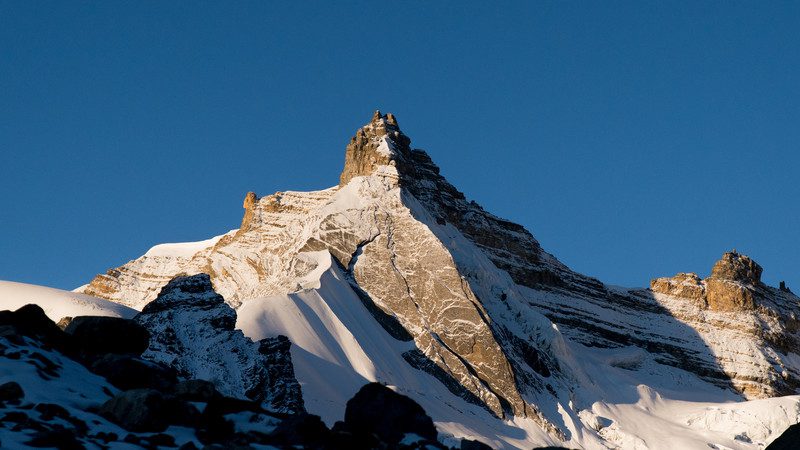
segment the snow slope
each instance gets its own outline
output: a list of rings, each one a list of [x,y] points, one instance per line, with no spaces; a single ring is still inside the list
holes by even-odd
[[[137,311],[117,303],[84,294],[36,285],[0,280],[0,310],[15,310],[27,304],[38,304],[51,319],[57,322],[64,317],[71,317],[87,315],[132,318]]]
[[[193,242],[171,243],[158,244],[152,247],[146,252],[144,256],[153,257],[171,257],[190,258],[200,251],[210,248],[225,236],[236,232],[238,230],[233,230],[228,233],[204,240]]]
[[[573,362],[580,386],[574,392],[571,407],[575,423],[570,427],[575,443],[585,448],[660,449],[760,449],[767,445],[791,425],[800,421],[800,396],[790,396],[744,401],[737,394],[700,379],[689,372],[659,364],[655,356],[637,347],[607,348],[590,348],[575,342],[568,342],[569,352],[574,356]]]

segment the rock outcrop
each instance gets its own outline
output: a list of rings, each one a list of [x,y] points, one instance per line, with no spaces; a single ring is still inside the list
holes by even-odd
[[[660,278],[652,280],[650,287],[652,291],[675,296],[694,300],[700,307],[707,307],[706,290],[706,286],[703,280],[696,273],[679,273],[672,278]]]
[[[252,191],[247,193],[243,202],[243,207],[245,211],[239,230],[244,233],[250,229],[250,225],[252,221],[253,215],[253,210],[256,205],[258,201],[258,196]]]
[[[679,274],[671,278],[652,279],[651,287],[674,316],[688,324],[703,336],[721,365],[722,370],[736,389],[748,396],[760,397],[795,393],[800,385],[800,368],[791,363],[799,342],[797,314],[800,300],[788,291],[767,286],[761,282],[762,267],[746,255],[734,251],[725,253],[715,264],[709,277],[702,279],[695,274]],[[687,310],[681,301],[690,303],[697,308]]]
[[[706,281],[707,289],[707,300],[709,308],[713,310],[724,311],[752,310],[756,305],[756,292],[761,284],[762,268],[750,258],[733,251],[724,254],[722,259],[717,262],[712,269],[711,275]]]
[[[296,413],[304,411],[300,387],[294,376],[288,340],[281,336],[253,342],[235,329],[236,313],[213,288],[208,274],[200,274],[192,276],[178,276],[166,285],[156,299],[146,305],[134,321],[147,329],[151,335],[149,347],[143,356],[148,359],[166,364],[174,368],[182,378],[207,380],[213,382],[217,390],[227,396],[246,398],[260,403],[269,410],[277,412]]]
[[[340,177],[340,186],[344,186],[356,176],[368,176],[385,166],[391,167],[397,164],[397,155],[393,147],[397,144],[408,146],[410,141],[400,130],[396,120],[392,114],[382,115],[380,111],[375,111],[372,119],[369,124],[359,129],[348,144],[345,151],[345,165]]]
[[[755,261],[734,251],[725,253],[721,259],[715,263],[710,276],[703,280],[695,274],[680,273],[671,278],[659,278],[651,281],[651,290],[659,293],[696,300],[700,305],[714,311],[749,311],[754,309],[759,292],[764,290],[761,280],[762,268]]]

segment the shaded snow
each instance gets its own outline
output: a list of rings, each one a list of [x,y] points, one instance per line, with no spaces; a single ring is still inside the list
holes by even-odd
[[[120,437],[128,435],[128,431],[92,412],[119,391],[103,378],[90,372],[81,364],[56,352],[44,349],[35,344],[19,345],[13,344],[1,337],[0,344],[8,347],[10,351],[20,354],[18,358],[0,357],[0,384],[12,381],[19,383],[25,394],[21,405],[15,406],[7,404],[3,410],[3,414],[10,412],[22,412],[34,418],[39,416],[30,408],[34,403],[53,403],[63,407],[74,417],[84,422],[88,427],[87,437],[100,432],[113,433]],[[7,422],[4,427],[0,427],[0,440],[3,449],[24,448],[32,448],[24,444],[33,436],[30,429],[17,429]],[[171,426],[164,432],[174,437],[178,446],[190,441],[197,445],[201,443],[194,437],[194,431],[186,427]],[[57,375],[53,377],[42,377],[37,367],[43,358],[54,364]],[[137,449],[141,447],[119,441],[108,444],[110,449]],[[104,448],[86,443],[86,448]],[[62,423],[68,427],[72,426],[67,421]],[[63,419],[52,419],[49,421],[56,422]],[[153,433],[139,433],[139,435],[150,435]]]

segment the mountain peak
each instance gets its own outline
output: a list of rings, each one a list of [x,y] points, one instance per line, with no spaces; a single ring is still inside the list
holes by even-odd
[[[726,252],[720,260],[716,262],[712,269],[712,277],[726,280],[742,282],[749,284],[756,285],[760,282],[763,269],[760,265],[747,256],[739,253],[735,250],[730,252]]]
[[[370,122],[356,131],[346,148],[344,168],[340,176],[340,186],[347,184],[353,177],[369,175],[382,166],[397,166],[397,162],[406,160],[410,151],[409,147],[411,140],[401,132],[395,116],[391,113],[383,114],[377,109]]]

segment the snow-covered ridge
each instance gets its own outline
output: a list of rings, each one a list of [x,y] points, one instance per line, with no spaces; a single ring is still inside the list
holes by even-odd
[[[138,312],[115,302],[84,294],[36,285],[0,280],[0,310],[15,310],[27,304],[37,304],[43,309],[49,318],[57,322],[64,317],[72,317],[86,315],[131,318]]]
[[[146,257],[163,257],[190,258],[199,252],[214,246],[217,242],[225,236],[233,234],[239,230],[232,230],[227,233],[205,240],[194,242],[172,243],[167,243],[156,245],[149,249],[144,255]]]

